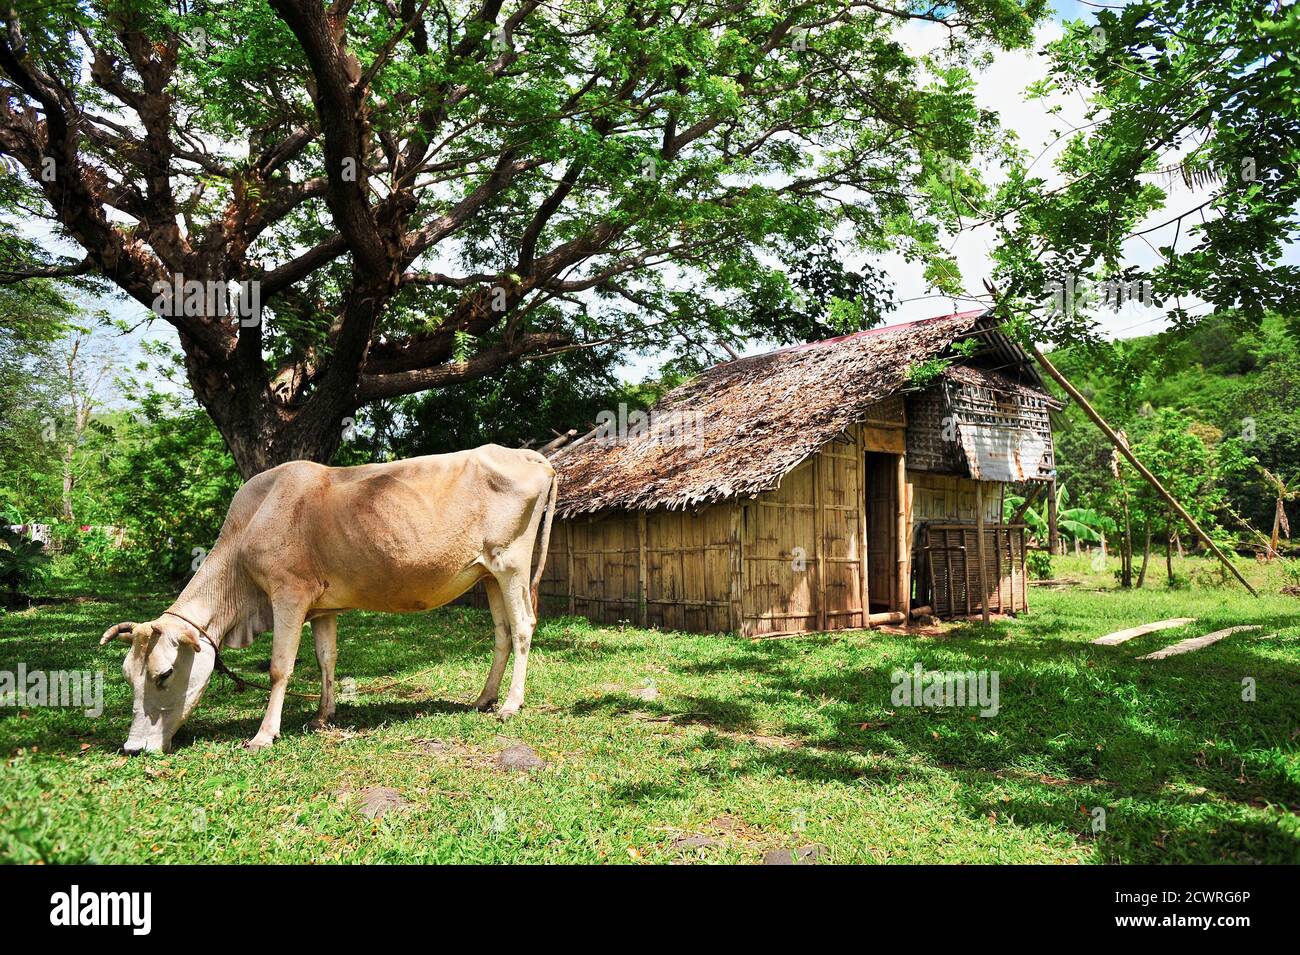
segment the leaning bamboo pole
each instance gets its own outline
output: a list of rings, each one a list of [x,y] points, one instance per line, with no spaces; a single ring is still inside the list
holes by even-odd
[[[1206,543],[1214,554],[1253,596],[1259,595],[1237,568],[1201,528],[1197,522],[1163,486],[1155,476],[1141,463],[1115,431],[1084,397],[1062,374],[1041,351],[1035,344],[1031,346],[1035,358],[1049,374],[1084,411],[1138,472],[1187,524],[1194,534]]]

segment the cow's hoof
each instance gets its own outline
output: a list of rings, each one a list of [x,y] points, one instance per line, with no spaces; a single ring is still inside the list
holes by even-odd
[[[274,740],[255,737],[244,744],[244,748],[248,751],[253,752],[270,748]]]
[[[519,708],[502,708],[497,714],[497,718],[502,722],[508,721],[517,715],[519,711]]]
[[[495,696],[490,698],[480,698],[472,705],[475,710],[481,712],[489,712],[495,707],[498,701]]]
[[[327,718],[315,717],[306,724],[305,729],[308,732],[318,732],[323,730],[330,724]]]

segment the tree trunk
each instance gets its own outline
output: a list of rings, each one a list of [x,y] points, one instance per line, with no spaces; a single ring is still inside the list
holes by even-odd
[[[1279,555],[1280,539],[1280,530],[1283,513],[1284,504],[1282,498],[1279,497],[1276,501],[1275,510],[1275,515],[1271,534],[1269,552],[1267,556],[1267,560],[1272,560]]]
[[[263,471],[292,460],[308,460],[323,464],[328,462],[350,431],[355,406],[349,395],[313,393],[309,399],[297,406],[285,405],[274,397],[268,384],[258,384],[258,374],[250,371],[243,380],[237,363],[228,376],[197,365],[189,366],[190,381],[197,399],[213,421],[224,440],[242,477],[246,480]]]
[[[1127,497],[1123,504],[1124,530],[1121,557],[1121,586],[1127,590],[1133,586],[1132,568],[1132,543],[1130,518]]]
[[[1136,586],[1139,589],[1143,587],[1148,567],[1151,549],[1152,536],[1150,523],[1148,522],[1145,529],[1145,536],[1143,556],[1140,572],[1137,579]]]
[[[1166,530],[1166,557],[1167,579],[1169,585],[1172,586],[1174,582],[1174,574],[1172,561],[1174,545],[1174,532],[1172,526],[1167,523]]]
[[[62,459],[62,503],[63,517],[68,524],[75,524],[72,496],[75,480],[73,469],[73,462],[75,445],[69,444],[65,449]]]
[[[292,460],[306,460],[327,464],[343,441],[345,433],[350,431],[351,420],[341,411],[331,420],[324,416],[312,416],[316,420],[304,421],[296,417],[277,425],[272,421],[226,417],[210,412],[233,457],[242,477],[246,480],[263,471]]]

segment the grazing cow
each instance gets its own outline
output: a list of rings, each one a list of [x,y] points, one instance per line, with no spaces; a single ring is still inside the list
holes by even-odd
[[[270,697],[264,720],[248,748],[268,747],[280,732],[282,708],[305,620],[311,622],[322,681],[319,712],[308,726],[322,728],[334,712],[337,613],[351,609],[412,613],[446,604],[483,579],[495,625],[495,646],[488,678],[475,706],[482,711],[494,707],[508,655],[514,653],[512,681],[499,717],[510,718],[523,704],[527,659],[536,622],[537,587],[545,564],[557,488],[554,470],[538,452],[489,445],[472,450],[348,468],[332,468],[304,461],[289,462],[250,479],[234,496],[217,542],[187,587],[167,611],[149,623],[120,623],[106,630],[101,645],[117,638],[132,645],[122,669],[134,690],[133,718],[125,751],[165,750],[200,699],[217,663],[220,647],[246,647],[258,633],[273,629]],[[530,580],[530,567],[540,526],[542,550]]]

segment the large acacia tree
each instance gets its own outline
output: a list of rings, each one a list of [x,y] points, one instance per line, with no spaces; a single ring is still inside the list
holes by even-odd
[[[779,336],[783,302],[806,314],[782,268],[834,236],[863,250],[901,249],[943,268],[940,230],[958,220],[956,179],[966,203],[979,190],[967,170],[975,152],[997,147],[994,118],[975,108],[968,66],[984,49],[1027,45],[1045,0],[823,0],[377,0],[233,0],[172,6],[156,0],[22,0],[9,5],[0,47],[0,152],[16,173],[2,193],[10,214],[46,216],[84,254],[5,263],[1,280],[98,274],[152,309],[179,331],[190,384],[246,476],[293,457],[327,460],[340,443],[342,420],[369,402],[465,382],[527,358],[614,339],[637,345],[718,342],[757,333]],[[253,323],[161,302],[158,289],[176,281],[254,284],[263,310]],[[948,46],[930,58],[908,53],[897,34],[915,21],[933,21],[947,30]],[[812,304],[837,323],[876,320],[870,294]]]

